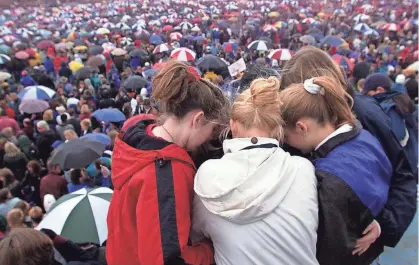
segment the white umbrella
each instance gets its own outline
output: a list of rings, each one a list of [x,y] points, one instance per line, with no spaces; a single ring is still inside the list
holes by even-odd
[[[253,49],[259,51],[267,51],[269,50],[268,43],[265,41],[261,40],[257,40],[252,42],[246,47],[249,49]]]
[[[192,61],[195,59],[196,55],[196,53],[191,50],[187,48],[176,48],[178,49],[174,49],[171,53],[171,58],[182,61]]]

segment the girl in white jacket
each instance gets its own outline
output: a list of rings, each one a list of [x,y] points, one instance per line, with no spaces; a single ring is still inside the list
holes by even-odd
[[[292,156],[279,148],[279,142],[283,136],[279,96],[279,80],[275,77],[254,80],[249,89],[245,91],[237,98],[232,107],[232,117],[230,123],[233,139],[224,141],[223,146],[225,155],[220,159],[206,161],[198,170],[194,185],[195,195],[193,209],[192,239],[199,240],[203,237],[209,237],[214,244],[216,265],[251,265],[317,265],[316,248],[318,217],[317,183],[312,164],[304,158]]]

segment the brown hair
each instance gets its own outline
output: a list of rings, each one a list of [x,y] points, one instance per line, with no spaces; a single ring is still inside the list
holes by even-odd
[[[246,129],[253,128],[251,127],[267,130],[271,133],[271,137],[281,140],[283,135],[282,130],[283,121],[280,114],[280,109],[281,103],[279,99],[279,80],[275,77],[269,77],[268,79],[260,78],[253,81],[248,89],[241,93],[236,99],[232,107],[232,120],[240,122]]]
[[[48,109],[44,111],[43,115],[43,119],[44,121],[48,121],[53,120],[53,111],[50,109]]]
[[[185,63],[173,60],[168,62],[166,66],[161,69],[152,81],[153,90],[151,95],[156,101],[159,107],[159,111],[164,115],[166,114],[173,115],[179,118],[183,117],[192,110],[200,109],[204,112],[206,119],[218,119],[227,122],[229,117],[224,114],[228,113],[229,104],[221,89],[207,80],[203,79],[198,79]]]
[[[18,208],[13,208],[15,209],[11,209],[7,214],[7,221],[10,228],[20,228],[25,227],[24,222],[25,215],[23,211],[22,210]]]
[[[10,169],[6,168],[2,168],[1,170],[0,168],[0,176],[3,176],[5,180],[5,187],[6,187],[10,185],[14,182],[15,178],[15,177],[13,173]]]
[[[38,206],[34,206],[36,207],[32,207],[29,212],[29,216],[34,223],[38,224],[42,221],[43,215],[42,209]]]
[[[14,205],[13,209],[18,209],[22,210],[22,211],[26,217],[26,215],[27,215],[30,209],[30,208],[29,204],[25,201],[22,200],[20,201]]]
[[[53,243],[49,237],[43,233],[34,229],[26,228],[20,228],[14,230],[3,239],[0,243],[0,264],[5,265],[49,265],[53,264],[54,251],[53,250]]]
[[[41,173],[42,168],[40,164],[37,160],[32,160],[28,162],[27,167],[29,167],[33,169],[33,173],[36,175],[40,175]]]
[[[280,91],[295,83],[301,83],[313,77],[328,76],[335,78],[342,89],[347,90],[348,86],[341,68],[336,64],[328,54],[320,49],[311,46],[307,46],[299,50],[285,65],[281,74]],[[349,91],[352,96],[353,91]],[[351,103],[352,107],[352,100],[350,97]]]
[[[305,89],[304,84],[300,83],[291,85],[284,90],[280,92],[280,98],[283,104],[281,107],[281,114],[287,126],[294,126],[299,119],[304,118],[311,118],[323,125],[329,123],[336,127],[336,128],[346,123],[353,125],[355,124],[355,118],[346,99],[349,95],[337,83],[336,79],[326,76],[322,77],[317,77],[313,79],[313,83],[321,87],[320,93],[312,94]]]

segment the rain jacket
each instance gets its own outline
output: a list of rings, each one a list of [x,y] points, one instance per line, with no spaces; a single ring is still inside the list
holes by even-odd
[[[194,188],[196,194],[194,199],[193,216],[193,225],[194,237],[199,238],[204,235],[210,238],[214,243],[216,265],[232,264],[264,264],[317,265],[316,250],[318,214],[317,183],[313,165],[307,160],[301,157],[291,156],[280,148],[277,139],[259,138],[257,144],[252,144],[249,138],[237,138],[230,140],[224,140],[223,147],[225,155],[220,159],[215,159],[204,162],[197,172]]]
[[[141,121],[116,138],[112,161],[112,181],[114,185],[114,191],[108,213],[108,237],[106,253],[108,265],[141,265],[184,264],[210,265],[213,261],[213,253],[212,246],[203,242],[188,247],[189,232],[191,227],[190,213],[193,196],[193,178],[196,170],[193,162],[187,152],[175,144],[167,142],[163,139],[152,136],[152,121]]]
[[[327,140],[314,153],[314,162],[318,184],[319,210],[319,223],[317,247],[317,259],[321,265],[368,265],[382,253],[384,247],[377,241],[372,244],[366,252],[360,256],[351,254],[356,244],[356,239],[361,238],[364,230],[375,218],[383,208],[387,200],[389,185],[392,173],[392,167],[381,145],[368,131],[355,127],[348,131],[337,134]]]

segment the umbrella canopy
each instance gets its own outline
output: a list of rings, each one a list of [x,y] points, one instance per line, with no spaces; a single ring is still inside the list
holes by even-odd
[[[153,51],[153,53],[156,53],[154,54],[159,53],[166,52],[170,51],[171,48],[170,45],[166,44],[161,44],[157,46],[156,47]]]
[[[249,49],[253,49],[259,51],[268,51],[270,47],[270,44],[269,46],[268,42],[262,40],[258,40],[250,43],[247,47]]]
[[[238,49],[238,45],[236,43],[232,43],[228,42],[229,43],[224,43],[222,47],[222,48],[224,51],[224,52],[228,53],[234,51],[236,51]]]
[[[34,113],[41,113],[45,110],[49,108],[49,103],[43,100],[31,99],[28,100],[22,100],[20,104],[19,105],[19,111],[23,113],[33,114]]]
[[[18,59],[25,60],[29,58],[29,54],[27,52],[23,51],[18,51],[20,52],[15,53],[15,57]]]
[[[79,101],[79,99],[72,97],[73,98],[68,98],[66,103],[67,107],[67,108],[71,106],[72,105],[78,105]]]
[[[171,40],[175,40],[176,41],[180,40],[183,36],[181,33],[177,32],[174,32],[170,34],[169,37]]]
[[[96,68],[100,66],[101,65],[105,64],[105,63],[101,55],[97,55],[99,56],[93,56],[88,59],[86,63],[86,66],[93,67],[91,68]]]
[[[139,57],[143,58],[147,56],[148,56],[148,54],[145,50],[136,48],[129,52],[129,56],[132,57]]]
[[[211,69],[215,70],[218,69],[222,69],[227,67],[227,64],[223,61],[222,61],[220,57],[212,55],[205,55],[197,61],[197,66],[202,69],[206,70]]]
[[[163,41],[161,36],[156,34],[154,34],[150,37],[149,41],[154,45],[157,45],[162,44],[165,42]]]
[[[394,23],[386,23],[388,24],[384,24],[382,27],[382,29],[386,30],[387,31],[398,31],[400,30],[400,26]]]
[[[55,46],[54,42],[53,42],[50,40],[41,40],[41,41],[37,43],[36,47],[39,49],[47,49],[51,47],[54,48]]]
[[[39,85],[35,85],[37,86],[30,86],[26,87],[20,92],[19,92],[18,96],[21,100],[36,99],[46,100],[50,99],[55,95],[55,91],[47,87]]]
[[[0,82],[4,82],[5,81],[11,77],[11,74],[7,72],[0,72]]]
[[[341,38],[336,36],[327,36],[321,41],[320,46],[327,45],[333,47],[337,47],[342,46],[347,43]]]
[[[107,135],[103,133],[90,133],[80,137],[83,138],[87,138],[93,141],[99,142],[106,146],[110,144],[111,142],[111,138]]]
[[[195,59],[196,55],[197,54],[193,51],[187,48],[177,48],[172,51],[170,57],[177,60],[184,61],[192,61]]]
[[[283,61],[287,61],[291,59],[292,56],[292,52],[288,49],[278,49],[271,51],[269,55],[267,56],[271,59],[274,59]]]
[[[74,75],[77,80],[83,80],[87,78],[90,78],[92,71],[93,70],[89,67],[82,67],[76,71]]]
[[[88,52],[89,50],[89,54],[94,56],[97,55],[102,54],[104,50],[102,46],[98,45],[92,45],[91,47],[90,45]]]
[[[76,61],[72,61],[69,63],[69,67],[73,73],[77,71],[82,68],[83,68],[84,65],[80,62]]]
[[[112,55],[117,56],[122,56],[128,53],[127,52],[127,51],[121,48],[115,48],[111,53]]]
[[[10,62],[11,58],[10,60],[10,57],[4,54],[0,54],[0,66],[1,64],[5,64],[9,62]]]
[[[76,52],[86,51],[88,48],[87,46],[83,45],[79,45],[74,48],[72,49]]]
[[[347,70],[352,70],[354,66],[350,59],[344,56],[337,54],[336,54],[332,56],[334,62],[340,66]]]
[[[9,54],[11,50],[10,47],[4,44],[1,44],[0,47],[0,54]]]
[[[84,188],[72,193],[66,195],[57,200],[52,206],[48,213],[36,229],[39,230],[43,228],[49,229],[62,236],[67,238],[75,243],[94,243],[100,245],[106,240],[108,231],[107,226],[107,215],[113,191],[108,188],[102,187],[90,190]]]
[[[314,45],[313,44],[317,43],[316,42],[315,37],[314,37],[310,35],[303,35],[305,36],[301,36],[299,39],[302,43]]]
[[[84,138],[79,138],[67,142],[61,145],[54,153],[51,159],[51,163],[54,165],[59,165],[61,169],[82,168],[87,166],[94,161],[100,157],[105,149],[105,146],[101,143]]]
[[[117,109],[113,108],[109,108],[107,109],[100,109],[95,111],[92,115],[101,121],[106,122],[120,122],[125,120],[126,118],[124,114],[120,111]]]
[[[365,32],[371,30],[371,29],[367,24],[363,23],[359,23],[353,27],[354,30],[360,32]]]
[[[123,87],[126,89],[130,89],[134,91],[138,89],[144,88],[147,84],[147,81],[143,78],[140,76],[135,75],[127,78],[123,83],[122,87]]]
[[[96,30],[96,34],[101,35],[105,35],[110,33],[109,29],[105,28],[100,28]]]

